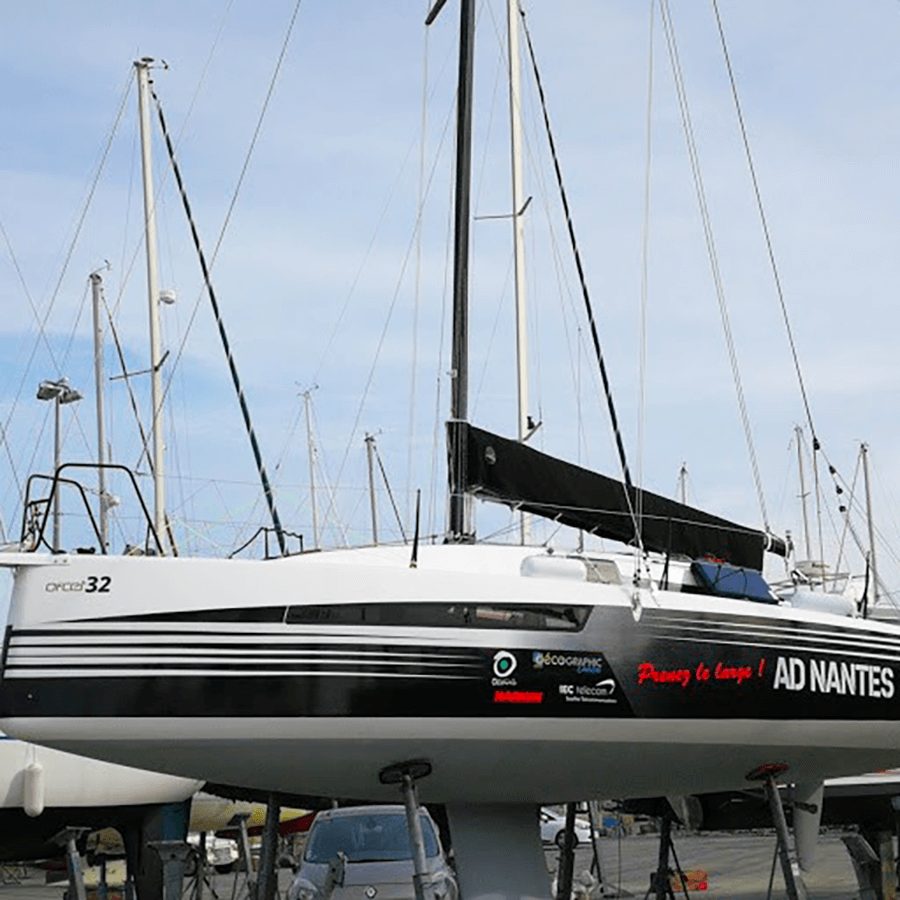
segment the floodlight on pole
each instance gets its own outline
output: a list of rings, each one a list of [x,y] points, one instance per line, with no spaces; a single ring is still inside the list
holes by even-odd
[[[66,378],[61,378],[57,380],[45,380],[40,382],[36,395],[38,400],[45,401],[52,401],[54,405],[54,475],[58,473],[61,463],[60,406],[73,403],[82,399],[82,394],[76,389],[70,386]],[[53,552],[59,552],[60,536],[60,515],[58,484],[54,489],[53,502],[53,531],[52,546]]]

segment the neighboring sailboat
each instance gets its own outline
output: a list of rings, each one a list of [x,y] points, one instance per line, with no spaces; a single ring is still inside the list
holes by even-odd
[[[520,865],[522,850],[490,868],[484,861],[506,835],[525,834],[536,803],[590,797],[659,796],[741,788],[750,772],[774,763],[792,780],[813,785],[825,778],[889,766],[900,761],[900,627],[780,605],[761,575],[764,552],[786,553],[783,541],[643,490],[639,520],[635,486],[594,473],[475,427],[467,421],[467,286],[473,1],[461,0],[452,412],[448,430],[451,523],[447,544],[420,548],[415,568],[405,546],[309,553],[268,562],[13,553],[0,558],[17,572],[4,648],[0,703],[9,733],[99,758],[309,798],[396,799],[393,768],[415,760],[422,799],[447,803],[466,900],[494,884],[535,882],[538,862]],[[467,510],[472,495],[639,547],[640,552],[557,554],[543,548],[475,545]]]
[[[64,827],[75,826],[96,828],[116,827],[127,837],[139,831],[162,804],[183,803],[203,785],[200,780],[142,771],[69,754],[0,736],[0,860],[38,859],[61,854],[64,848],[53,843],[53,837]]]

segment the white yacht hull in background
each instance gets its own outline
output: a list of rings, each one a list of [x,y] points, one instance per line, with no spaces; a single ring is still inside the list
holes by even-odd
[[[154,809],[163,804],[180,803],[192,796],[203,785],[200,780],[117,765],[23,742],[6,736],[0,736],[0,860],[35,859],[58,854],[62,851],[51,839],[65,826],[81,826],[99,829],[106,827],[139,827],[142,820]]]

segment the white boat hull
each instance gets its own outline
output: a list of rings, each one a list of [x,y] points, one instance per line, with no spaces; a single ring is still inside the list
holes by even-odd
[[[405,548],[336,552],[265,563],[182,560],[81,559],[30,568],[16,580],[0,685],[5,729],[56,748],[226,784],[318,798],[395,799],[397,790],[380,785],[380,769],[411,758],[427,758],[433,773],[419,786],[424,799],[451,802],[557,801],[590,797],[632,797],[740,789],[750,771],[764,764],[788,765],[791,780],[812,782],[900,764],[900,628],[761,603],[519,574],[526,548],[433,547],[422,553],[419,569],[408,569]],[[107,593],[67,588],[106,583]]]
[[[544,802],[582,797],[634,797],[714,791],[746,785],[746,775],[764,761],[789,765],[792,780],[817,779],[825,772],[846,774],[857,767],[876,769],[899,757],[900,722],[868,723],[864,734],[857,721],[778,723],[735,719],[574,722],[570,720],[508,720],[436,719],[425,724],[419,719],[201,719],[188,730],[178,720],[153,718],[124,723],[115,719],[73,719],[66,721],[66,739],[59,738],[59,721],[34,719],[8,723],[75,752],[89,752],[110,760],[154,764],[172,772],[203,774],[209,781],[326,798],[396,800],[398,788],[379,784],[380,769],[405,759],[424,758],[432,762],[432,774],[420,783],[422,799],[432,802]]]

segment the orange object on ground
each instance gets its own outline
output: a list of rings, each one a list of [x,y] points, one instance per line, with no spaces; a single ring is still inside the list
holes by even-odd
[[[686,887],[688,891],[708,891],[708,874],[705,870],[699,869],[688,870],[683,873]],[[671,875],[670,880],[671,886],[676,895],[682,890],[682,883],[681,878],[678,873]]]

